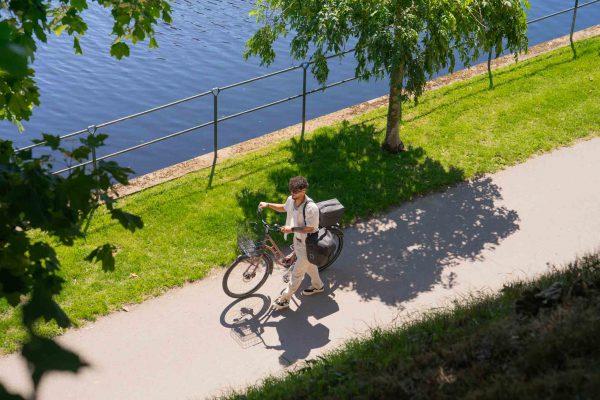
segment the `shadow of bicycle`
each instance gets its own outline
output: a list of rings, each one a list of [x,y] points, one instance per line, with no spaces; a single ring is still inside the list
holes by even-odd
[[[223,327],[229,328],[231,337],[241,348],[246,349],[260,344],[264,348],[283,352],[279,355],[279,361],[282,366],[288,366],[299,360],[305,359],[313,349],[321,348],[330,342],[329,328],[320,322],[311,324],[311,320],[319,320],[339,311],[339,306],[331,293],[315,298],[302,298],[302,306],[282,312],[275,311],[271,308],[272,298],[261,294],[256,294],[233,302],[224,309],[220,317],[220,322]]]

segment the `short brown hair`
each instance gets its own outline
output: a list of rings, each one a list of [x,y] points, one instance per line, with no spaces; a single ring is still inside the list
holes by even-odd
[[[295,176],[290,179],[288,184],[290,192],[306,189],[308,188],[308,184],[307,179],[301,176]]]

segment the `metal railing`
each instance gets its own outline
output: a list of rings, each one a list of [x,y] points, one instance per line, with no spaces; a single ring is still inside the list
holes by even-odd
[[[307,70],[314,61],[308,61],[301,64],[221,87],[216,87],[210,90],[140,112],[98,124],[61,136],[62,140],[86,133],[94,136],[98,129],[171,107],[189,101],[211,95],[213,96],[213,120],[114,152],[98,157],[95,151],[92,151],[90,160],[55,171],[54,174],[59,174],[90,165],[95,168],[98,161],[114,157],[209,126],[213,124],[213,158],[209,182],[211,186],[218,156],[218,129],[219,123],[234,118],[293,100],[302,98],[301,131],[301,140],[303,140],[306,126],[306,99],[308,95],[358,79],[357,77],[348,78],[307,91]],[[302,93],[268,103],[219,118],[218,113],[218,97],[221,92],[302,68],[303,89]],[[570,43],[576,57],[575,48],[573,42],[573,36],[578,9],[600,2],[600,0],[592,0],[579,5],[579,0],[574,0],[574,7],[565,9],[527,21],[527,25],[539,22],[552,17],[573,11],[570,29]],[[336,58],[354,52],[355,48],[343,52],[325,57],[329,59]],[[42,141],[19,149],[17,151],[29,150],[46,144]]]

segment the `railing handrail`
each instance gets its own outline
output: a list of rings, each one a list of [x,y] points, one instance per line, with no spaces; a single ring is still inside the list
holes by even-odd
[[[306,72],[308,67],[316,61],[309,60],[300,64],[234,83],[202,92],[182,99],[177,100],[142,111],[111,120],[60,136],[61,140],[88,132],[95,133],[96,129],[108,126],[167,108],[212,94],[215,99],[215,118],[211,121],[182,130],[145,142],[87,161],[53,172],[58,174],[91,164],[95,164],[98,161],[113,157],[175,137],[211,125],[216,125],[221,122],[302,97],[303,101],[302,120],[302,134],[304,134],[305,124],[305,96],[336,86],[358,79],[358,77],[348,78],[310,90],[306,91]],[[216,114],[217,95],[222,91],[248,84],[298,69],[303,69],[303,93],[294,95],[219,118]],[[528,25],[562,14],[575,10],[571,27],[571,41],[573,32],[577,9],[599,2],[600,0],[591,0],[582,4],[578,4],[579,0],[575,0],[575,7],[562,10],[527,21]],[[18,152],[45,145],[46,141],[41,141],[34,144],[17,149]],[[329,59],[339,57],[354,52],[354,48],[325,57]],[[217,131],[215,127],[215,155],[213,163],[213,169],[216,162],[216,139]]]

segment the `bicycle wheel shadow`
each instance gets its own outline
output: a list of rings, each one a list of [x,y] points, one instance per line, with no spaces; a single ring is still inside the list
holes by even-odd
[[[302,297],[301,307],[295,298],[292,299],[296,306],[283,312],[273,310],[271,306],[272,301],[270,297],[260,294],[256,294],[233,302],[224,309],[220,317],[221,325],[230,329],[230,334],[233,340],[245,349],[262,344],[264,348],[282,352],[279,356],[279,363],[284,367],[306,358],[312,350],[326,346],[330,341],[330,331],[328,327],[318,321],[339,311],[339,305],[335,300],[335,296],[326,293],[314,299]],[[316,319],[316,324],[310,321]]]

